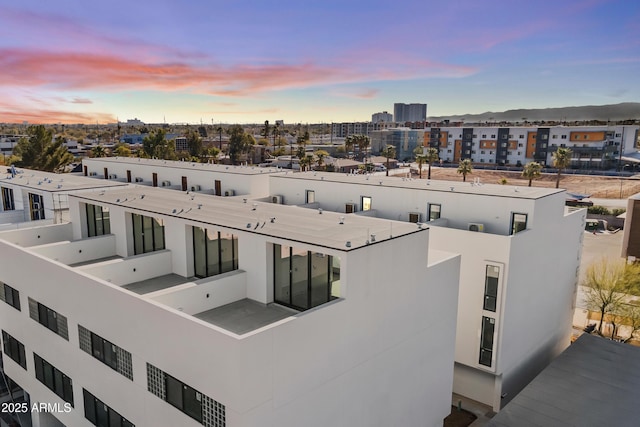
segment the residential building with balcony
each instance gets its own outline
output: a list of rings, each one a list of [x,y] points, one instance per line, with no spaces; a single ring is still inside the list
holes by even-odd
[[[60,410],[32,413],[33,425],[210,426],[291,426],[416,425],[439,426],[450,411],[460,256],[431,247],[431,229],[407,222],[287,206],[247,197],[222,197],[190,191],[173,191],[137,184],[68,194],[69,221],[0,232],[0,324],[3,334],[5,374],[29,393],[30,401],[57,404]],[[227,178],[238,189],[252,180],[253,175],[227,172]],[[185,164],[189,171],[176,167],[176,176],[200,176],[203,171]],[[110,173],[120,174],[115,161],[101,160]],[[118,182],[77,177],[95,184]],[[269,182],[268,174],[258,174],[261,180]],[[159,174],[166,166],[154,165]],[[210,169],[210,178],[220,171]]]
[[[430,249],[462,254],[457,316],[454,392],[492,406],[497,412],[570,343],[573,309],[577,283],[586,210],[574,210],[564,206],[566,196],[564,190],[471,183],[404,179],[390,177],[308,172],[290,175],[270,176],[271,196],[290,204],[328,211],[344,212],[347,218],[362,216],[421,223],[430,229]],[[413,248],[407,247],[402,252],[408,254]]]
[[[552,153],[562,146],[572,150],[572,167],[587,169],[605,169],[617,166],[623,154],[636,152],[640,126],[633,125],[609,126],[495,127],[433,127],[426,130],[424,136],[424,146],[438,148],[442,161],[457,163],[463,159],[470,159],[477,164],[512,165],[524,165],[532,160],[551,167],[553,163]]]

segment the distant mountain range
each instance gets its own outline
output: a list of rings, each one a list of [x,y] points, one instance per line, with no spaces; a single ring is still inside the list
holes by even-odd
[[[626,102],[624,103],[596,106],[577,106],[556,108],[534,109],[521,109],[509,110],[502,112],[487,112],[479,114],[470,114],[434,117],[435,116],[429,116],[428,121],[436,121],[449,120],[453,122],[463,121],[468,123],[489,121],[492,122],[521,122],[526,121],[530,122],[537,121],[588,121],[592,120],[607,121],[640,120],[640,103],[632,102]]]

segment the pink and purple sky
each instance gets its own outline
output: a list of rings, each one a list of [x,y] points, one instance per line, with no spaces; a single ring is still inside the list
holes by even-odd
[[[449,1],[413,0],[397,3],[391,1],[325,0],[321,2],[245,0],[144,1],[0,0],[0,122],[61,123],[105,123],[137,117],[145,122],[261,123],[265,120],[309,123],[370,120],[372,112],[393,111],[393,102],[427,103],[430,117],[522,108],[538,108],[640,101],[640,2],[621,0],[455,0]]]

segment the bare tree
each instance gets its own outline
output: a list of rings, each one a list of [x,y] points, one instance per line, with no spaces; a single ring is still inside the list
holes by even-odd
[[[625,301],[629,299],[629,293],[633,291],[637,288],[637,277],[638,267],[631,265],[626,265],[624,260],[602,258],[601,260],[593,263],[587,267],[586,275],[583,285],[585,288],[585,299],[588,310],[600,313],[600,318],[598,328],[598,333],[602,336],[602,326],[607,316],[611,321],[615,331],[615,317],[622,315]]]

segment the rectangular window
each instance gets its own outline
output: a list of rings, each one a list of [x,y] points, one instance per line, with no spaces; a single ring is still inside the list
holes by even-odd
[[[498,283],[500,268],[497,266],[487,265],[485,275],[485,283],[484,302],[483,309],[489,311],[496,312],[497,303]]]
[[[427,220],[432,221],[438,219],[441,217],[441,205],[439,204],[435,204],[432,203],[428,204],[428,213],[427,215],[429,219]]]
[[[161,220],[137,214],[132,214],[134,248],[134,255],[161,250],[165,249],[164,230],[164,226]]]
[[[567,139],[567,135],[561,135],[561,139]]]
[[[313,190],[306,190],[306,198],[305,203],[309,204],[314,203],[315,203],[315,191]]]
[[[0,281],[0,298],[8,304],[13,307],[19,311],[21,310],[20,302],[19,291],[4,283]]]
[[[28,297],[30,317],[57,334],[68,340],[67,320],[65,316],[62,315],[42,304]]]
[[[23,344],[3,330],[2,332],[3,348],[5,354],[26,370],[26,357],[25,348]]]
[[[42,196],[38,194],[29,193],[29,197],[30,215],[31,220],[41,220],[45,219],[44,205]]]
[[[339,297],[339,287],[340,267],[339,258],[288,246],[274,245],[274,298],[276,302],[302,311],[311,308],[318,306]]]
[[[79,339],[79,343],[80,349],[94,357],[117,372],[131,380],[133,380],[132,364],[131,359],[131,354],[118,346],[85,328],[81,325],[78,325]]]
[[[112,369],[117,370],[117,358],[116,349],[114,345],[110,342],[91,332],[92,352],[93,356],[105,364],[111,367]]]
[[[361,200],[362,211],[366,211],[371,210],[372,206],[372,198],[367,196],[363,196],[362,195]]]
[[[1,193],[2,197],[3,209],[5,211],[10,211],[15,210],[15,205],[14,200],[13,189],[4,187],[1,187]]]
[[[85,389],[83,387],[83,397],[85,418],[88,420],[94,425],[102,427],[135,427],[133,424],[124,418],[117,412],[108,406]]]
[[[87,227],[88,237],[100,236],[103,235],[110,234],[110,225],[109,210],[108,208],[96,205],[86,204],[85,206],[87,221]]]
[[[202,395],[194,389],[171,376],[165,373],[166,401],[175,407],[199,422],[202,422]]]
[[[214,231],[197,227],[192,227],[195,275],[202,278],[208,277],[238,269],[238,239],[236,235],[229,233]]]
[[[511,233],[512,235],[522,231],[526,230],[527,224],[527,214],[519,213],[511,213]]]
[[[486,366],[491,367],[492,363],[493,346],[495,325],[495,319],[483,316],[482,321],[481,339],[480,352],[479,363]]]
[[[72,384],[72,380],[67,376],[38,355],[34,353],[34,359],[36,375],[36,378],[62,399],[74,406]]]

